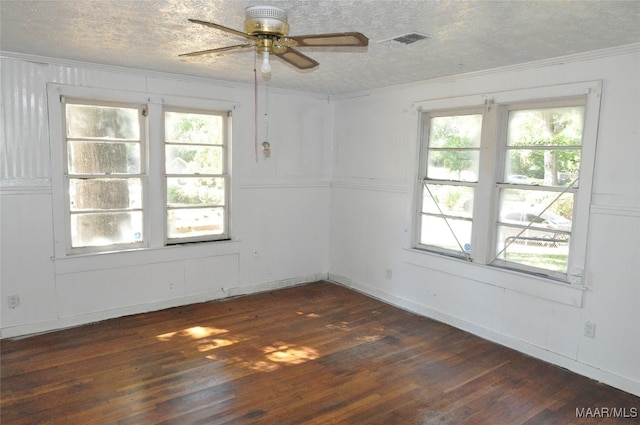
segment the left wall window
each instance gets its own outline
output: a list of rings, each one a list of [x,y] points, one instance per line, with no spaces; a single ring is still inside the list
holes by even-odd
[[[48,105],[50,117],[57,117],[49,121],[51,140],[51,171],[55,258],[111,252],[162,248],[170,245],[231,240],[231,177],[230,173],[232,114],[235,104],[206,99],[177,96],[150,96],[146,93],[52,84],[48,88]]]
[[[144,212],[143,205],[145,173],[146,117],[146,105],[107,103],[94,103],[66,98],[64,102],[64,153],[66,158],[64,173],[64,188],[67,195],[68,229],[68,250],[73,253],[134,248],[144,244]]]

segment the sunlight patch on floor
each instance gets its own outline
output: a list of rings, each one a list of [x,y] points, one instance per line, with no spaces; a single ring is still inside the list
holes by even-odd
[[[308,361],[317,359],[319,356],[319,352],[312,348],[303,346],[293,345],[281,342],[277,342],[270,346],[264,347],[263,350],[268,360],[278,363],[293,364],[300,364]]]
[[[261,348],[256,348],[245,347],[240,349],[241,355],[227,355],[239,352],[235,350],[229,352],[224,350],[213,352],[216,350],[246,341],[251,338],[246,336],[242,337],[231,336],[229,329],[203,326],[194,326],[180,330],[157,335],[156,340],[168,342],[176,338],[189,338],[195,340],[196,344],[195,349],[204,355],[206,359],[251,369],[255,371],[270,373],[278,370],[287,365],[297,365],[320,358],[320,353],[316,349],[301,345],[279,341]],[[306,313],[298,310],[297,314],[305,317],[316,318],[320,316],[315,313]],[[346,322],[343,322],[338,328],[345,331]]]
[[[298,316],[299,315],[303,315],[307,317],[313,318],[317,318],[321,317],[319,314],[315,313],[306,313],[302,311],[297,311]]]
[[[213,350],[218,348],[232,345],[240,341],[239,339],[233,338],[226,339],[220,338],[215,338],[206,341],[206,342],[197,346],[198,352],[204,352]]]
[[[216,335],[230,332],[226,329],[222,329],[211,327],[193,326],[195,327],[188,328],[178,331],[171,332],[163,334],[157,335],[156,338],[161,341],[168,341],[175,337],[190,337],[194,339],[199,339],[208,337],[212,335]]]

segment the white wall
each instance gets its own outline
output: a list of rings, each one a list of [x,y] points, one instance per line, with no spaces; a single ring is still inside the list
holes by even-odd
[[[332,279],[400,306],[457,326],[487,338],[640,395],[640,131],[640,53],[637,45],[617,50],[525,65],[367,93],[358,93],[334,100],[335,111],[330,271]],[[585,291],[521,275],[411,250],[411,212],[417,171],[418,113],[412,106],[413,102],[602,79],[603,84],[597,154],[590,218],[587,268],[585,272]],[[594,339],[583,336],[585,321],[597,323]]]
[[[271,160],[255,159],[253,132],[253,88],[203,80],[11,56],[2,58],[1,223],[0,328],[4,337],[54,329],[127,314],[290,285],[327,277],[413,311],[451,324],[639,395],[640,391],[640,171],[640,54],[636,47],[567,58],[330,99],[310,94],[272,90],[270,94],[269,140],[273,151]],[[601,79],[603,86],[597,158],[590,221],[586,291],[410,250],[412,209],[418,137],[418,115],[412,105],[416,101]],[[224,100],[241,105],[234,115],[233,154],[233,242],[188,245],[155,250],[54,260],[51,180],[47,118],[46,84],[50,82]],[[597,323],[595,339],[582,336],[585,321]],[[7,296],[20,294],[21,306],[7,309]],[[261,119],[261,142],[264,137],[264,124]]]
[[[1,257],[0,319],[3,337],[39,332],[139,312],[291,285],[326,278],[328,271],[330,172],[331,106],[323,96],[270,89],[269,94],[269,139],[272,151],[270,160],[254,154],[254,87],[79,64],[47,61],[8,55],[2,58],[2,116]],[[47,112],[47,83],[53,83],[140,92],[154,96],[170,95],[219,100],[239,105],[233,113],[232,160],[232,242],[194,244],[133,252],[62,258],[54,258],[54,244],[49,129],[48,120],[60,119]],[[265,139],[265,88],[259,89],[259,144]],[[19,294],[19,308],[8,308],[7,297]]]

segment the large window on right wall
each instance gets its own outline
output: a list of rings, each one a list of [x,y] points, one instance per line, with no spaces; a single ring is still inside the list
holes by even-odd
[[[455,100],[460,106],[451,107],[448,101],[424,102],[421,106],[420,169],[417,187],[414,247],[420,250],[462,259],[479,264],[514,270],[573,284],[581,284],[585,261],[591,184],[593,172],[601,87],[598,82],[539,89],[542,93],[539,98],[532,97],[538,90],[529,90]]]

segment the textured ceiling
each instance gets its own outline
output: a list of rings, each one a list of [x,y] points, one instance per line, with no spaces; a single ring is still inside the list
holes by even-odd
[[[271,86],[318,93],[339,94],[401,84],[630,44],[640,42],[640,1],[525,1],[315,0],[311,1],[291,0],[156,0],[152,1],[94,0],[12,1],[0,0],[0,47],[5,52],[17,53],[203,77],[250,84],[253,80],[254,55],[249,51],[236,51],[216,56],[211,55],[194,58],[178,58],[181,53],[243,43],[244,39],[210,28],[188,23],[188,18],[212,21],[238,30],[242,29],[245,7],[262,4],[278,6],[287,11],[292,35],[354,31],[362,32],[371,39],[368,48],[350,52],[315,48],[299,49],[320,62],[319,68],[302,72],[279,60],[273,60]],[[426,33],[430,38],[408,45],[383,41],[410,32]]]

